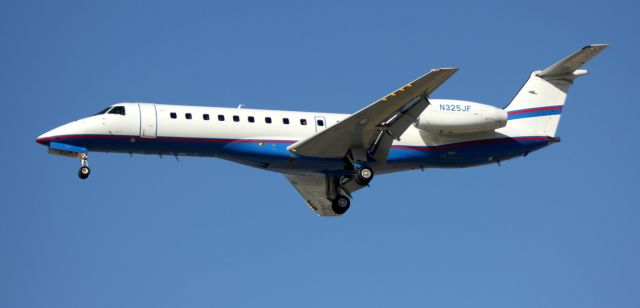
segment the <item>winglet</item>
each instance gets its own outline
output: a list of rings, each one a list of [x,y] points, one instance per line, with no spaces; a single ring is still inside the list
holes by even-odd
[[[586,74],[587,70],[579,70],[580,67],[597,55],[603,50],[607,48],[608,44],[593,44],[588,46],[587,46],[556,63],[548,67],[537,74],[540,77],[546,79],[563,79],[567,78],[573,79],[579,76]]]

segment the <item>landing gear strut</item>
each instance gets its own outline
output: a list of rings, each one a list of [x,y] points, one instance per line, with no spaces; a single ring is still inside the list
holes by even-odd
[[[81,166],[78,172],[78,176],[82,179],[86,179],[89,177],[90,173],[90,169],[88,165],[88,157],[85,153],[81,158]]]

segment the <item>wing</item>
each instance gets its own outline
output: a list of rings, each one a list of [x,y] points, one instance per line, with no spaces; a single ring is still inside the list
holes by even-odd
[[[304,199],[308,206],[320,216],[336,216],[332,209],[332,203],[328,198],[327,193],[329,189],[328,185],[331,185],[332,178],[325,175],[311,175],[285,174],[285,176]],[[344,182],[340,184],[342,190],[348,195],[364,186],[359,185],[350,179],[342,179]]]
[[[398,138],[429,104],[426,98],[455,72],[458,68],[442,68],[434,70],[393,92],[336,124],[308,138],[289,146],[289,150],[301,156],[328,158],[343,158],[350,149],[363,149],[373,155],[376,160],[385,160],[390,147],[393,140]]]

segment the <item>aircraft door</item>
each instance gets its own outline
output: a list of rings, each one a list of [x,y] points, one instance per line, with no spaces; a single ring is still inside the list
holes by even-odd
[[[327,125],[326,121],[324,116],[315,116],[314,119],[315,124],[316,132],[319,132],[325,129]]]
[[[157,133],[157,115],[156,108],[155,104],[139,103],[140,115],[140,136],[146,138],[155,138]]]

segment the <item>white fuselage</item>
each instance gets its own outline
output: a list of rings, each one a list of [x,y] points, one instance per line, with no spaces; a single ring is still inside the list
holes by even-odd
[[[134,103],[121,103],[113,106],[124,106],[125,114],[103,113],[72,122],[49,131],[38,138],[39,143],[61,142],[95,151],[166,155],[203,156],[217,157],[266,169],[283,172],[339,172],[343,167],[343,161],[334,159],[318,159],[301,157],[287,150],[289,145],[313,135],[349,116],[345,114],[230,108]],[[471,102],[452,100],[431,100],[432,105],[425,110],[420,118],[427,118],[429,122],[422,121],[411,127],[394,143],[386,163],[372,165],[380,172],[387,172],[426,167],[462,167],[494,162],[522,155],[548,144],[546,137],[526,135],[507,126],[494,130],[496,121],[507,121],[498,108]],[[476,128],[476,132],[455,133],[455,129],[461,121],[468,127]]]

